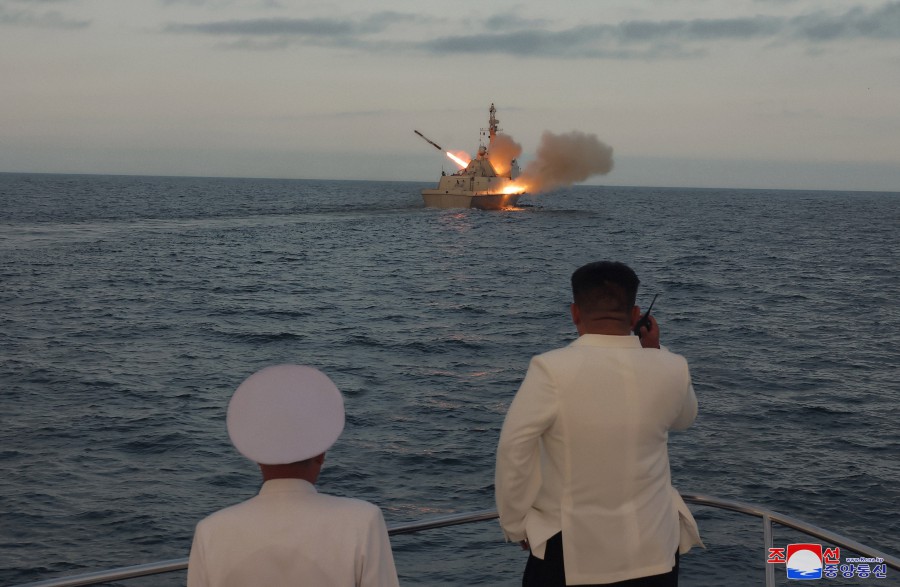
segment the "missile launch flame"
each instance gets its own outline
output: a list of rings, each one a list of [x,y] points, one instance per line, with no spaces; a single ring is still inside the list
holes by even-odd
[[[471,160],[465,152],[458,152],[458,154],[450,153],[452,152],[448,151],[446,153],[448,157],[456,163],[462,169],[466,168]],[[464,156],[468,159],[463,159],[460,155]]]
[[[502,194],[520,194],[524,193],[528,191],[528,187],[524,184],[516,183],[517,184],[508,185],[502,189]]]

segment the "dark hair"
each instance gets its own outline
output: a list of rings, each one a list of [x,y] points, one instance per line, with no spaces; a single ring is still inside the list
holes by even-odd
[[[622,262],[601,261],[587,264],[576,270],[572,275],[571,282],[574,301],[583,312],[595,312],[600,311],[622,313],[628,313],[635,304],[637,292],[640,281],[634,271]]]

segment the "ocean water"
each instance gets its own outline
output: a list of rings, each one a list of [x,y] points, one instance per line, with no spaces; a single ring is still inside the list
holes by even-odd
[[[570,272],[585,262],[611,258],[629,263],[641,277],[640,305],[660,293],[654,309],[665,345],[688,358],[701,407],[697,423],[669,440],[674,482],[682,491],[747,501],[795,516],[894,554],[900,552],[900,237],[900,193],[579,187],[525,200],[522,208],[498,212],[424,209],[415,183],[0,174],[0,517],[0,584],[13,584],[81,572],[188,556],[194,523],[212,511],[252,496],[260,486],[257,471],[231,448],[223,425],[227,400],[241,380],[263,366],[284,362],[311,364],[325,371],[345,393],[347,430],[328,455],[319,490],[369,500],[382,507],[388,524],[493,507],[493,459],[502,419],[532,355],[566,344],[576,337],[568,316]],[[403,585],[519,585],[525,554],[504,541],[495,521],[395,538],[392,545]],[[739,515],[694,507],[707,548],[682,557],[682,585],[758,585],[766,563],[760,522]],[[178,573],[126,584],[179,585],[185,577]],[[775,544],[811,541],[778,529]],[[833,584],[872,585],[871,579],[831,580]]]

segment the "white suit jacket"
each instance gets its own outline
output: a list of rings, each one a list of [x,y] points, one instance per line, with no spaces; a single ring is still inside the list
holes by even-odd
[[[190,554],[187,583],[189,587],[313,586],[318,587],[396,587],[398,581],[386,528],[380,508],[364,501],[319,494],[311,483],[298,479],[275,479],[265,483],[256,497],[212,514],[197,525]]]
[[[643,349],[637,337],[585,334],[566,347],[534,357],[507,414],[498,445],[495,486],[500,523],[508,540],[528,539],[534,555],[543,559],[547,539],[561,531],[567,584],[608,583],[668,572],[673,567],[676,548],[686,553],[693,544],[701,544],[693,517],[671,483],[667,444],[669,430],[684,430],[696,419],[697,403],[685,358],[662,349]]]

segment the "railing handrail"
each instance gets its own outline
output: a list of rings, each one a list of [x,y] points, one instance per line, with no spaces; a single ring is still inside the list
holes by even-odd
[[[870,558],[882,558],[888,566],[900,570],[900,557],[885,553],[831,531],[827,530],[794,517],[788,516],[769,509],[742,502],[698,494],[683,493],[682,498],[688,503],[704,506],[709,506],[764,518],[768,517],[770,521],[799,531],[811,536]]]
[[[187,569],[189,558],[180,558],[156,562],[104,570],[54,579],[45,580],[18,585],[12,587],[76,587],[134,578],[177,571]],[[433,529],[495,519],[499,516],[495,510],[481,510],[481,511],[441,516],[422,521],[391,524],[388,528],[389,536],[408,534]]]
[[[765,546],[771,548],[771,526],[773,522],[796,530],[866,557],[883,559],[886,565],[900,571],[900,557],[884,553],[838,534],[789,516],[753,504],[698,494],[682,493],[685,503],[722,509],[762,518],[764,522]],[[188,557],[138,565],[111,569],[78,575],[23,584],[13,587],[79,587],[182,570],[188,567]],[[474,512],[448,515],[421,521],[392,524],[387,528],[390,536],[408,534],[427,530],[496,519],[498,515],[496,510],[483,510]],[[767,569],[767,584],[772,584],[771,578],[774,565],[768,564]]]

